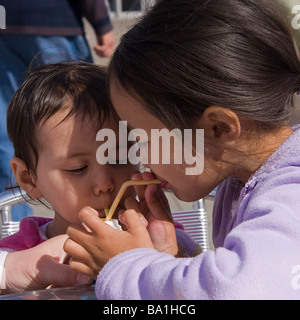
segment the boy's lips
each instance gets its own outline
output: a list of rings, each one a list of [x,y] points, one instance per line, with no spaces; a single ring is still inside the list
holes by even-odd
[[[105,218],[106,216],[105,209],[101,209],[99,210],[95,209],[99,212],[98,213],[99,218]],[[120,210],[124,210],[125,209],[119,206],[116,208],[115,214],[119,212]]]
[[[105,218],[106,216],[105,209],[99,209],[101,210],[96,209],[98,212],[99,218]],[[160,187],[164,189],[167,189],[168,185],[168,181],[166,181],[162,180],[161,184],[160,182]],[[118,206],[115,211],[115,214],[119,212],[121,210],[126,210],[123,207],[119,206]],[[160,181],[161,179],[160,179],[157,177]]]
[[[99,210],[98,211],[97,209],[98,213],[99,218],[105,218],[106,217],[105,212],[105,210],[103,209]]]

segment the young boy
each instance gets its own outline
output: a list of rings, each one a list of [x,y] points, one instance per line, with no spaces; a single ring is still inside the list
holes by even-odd
[[[24,218],[21,222],[19,232],[11,236],[0,240],[0,248],[9,251],[16,251],[31,248],[48,239],[58,235],[66,233],[67,227],[71,224],[82,224],[77,215],[81,208],[88,205],[97,210],[100,217],[105,217],[104,209],[110,206],[123,182],[130,179],[131,172],[136,168],[127,161],[127,164],[119,164],[117,159],[116,164],[101,165],[97,162],[96,153],[101,143],[96,140],[96,134],[101,127],[115,130],[117,135],[118,125],[109,111],[109,105],[105,85],[106,72],[104,68],[92,64],[81,62],[65,62],[43,66],[30,71],[25,81],[14,96],[9,106],[7,122],[9,135],[15,149],[15,156],[11,161],[12,170],[19,186],[33,199],[39,199],[44,198],[54,209],[54,219],[35,217]],[[127,193],[129,195],[135,191],[131,188]]]

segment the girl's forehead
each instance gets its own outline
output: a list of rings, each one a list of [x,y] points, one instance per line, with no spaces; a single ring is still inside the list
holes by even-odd
[[[117,83],[115,81],[111,81],[110,86],[110,96],[112,104],[120,120],[129,122],[127,123],[129,129],[139,128],[149,130],[156,128],[165,128],[162,122],[148,111],[146,109],[143,103],[142,99],[138,99],[133,95],[128,92]]]

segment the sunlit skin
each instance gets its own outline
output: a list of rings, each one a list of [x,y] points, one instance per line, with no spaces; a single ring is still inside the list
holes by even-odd
[[[204,129],[204,170],[202,174],[193,176],[186,175],[185,169],[188,165],[183,162],[183,164],[146,164],[156,176],[165,182],[165,187],[172,190],[179,199],[185,201],[195,201],[206,196],[210,192],[222,181],[231,176],[235,176],[245,183],[249,178],[261,165],[293,132],[290,127],[283,127],[273,134],[263,135],[259,135],[261,142],[257,138],[253,142],[249,136],[250,124],[228,109],[216,106],[211,106],[206,110],[201,118],[195,121],[197,129]],[[117,113],[121,120],[126,120],[130,129],[141,128],[147,132],[148,139],[149,154],[151,147],[151,129],[155,128],[160,130],[167,127],[160,120],[146,110],[142,102],[142,98],[137,98],[124,90],[117,81],[111,80],[111,99]],[[173,150],[170,150],[171,156]]]
[[[130,164],[113,164],[99,165],[96,159],[96,150],[102,142],[96,141],[96,133],[100,129],[92,119],[73,116],[63,121],[69,110],[65,110],[57,113],[37,128],[36,135],[38,147],[38,160],[35,174],[31,172],[30,176],[24,173],[24,163],[19,159],[14,158],[11,162],[20,186],[30,195],[35,198],[43,197],[51,204],[55,213],[54,218],[47,228],[47,236],[50,238],[60,234],[66,233],[67,227],[71,224],[82,225],[77,213],[84,207],[89,206],[96,210],[98,216],[105,217],[104,209],[110,206],[123,182],[130,179],[132,172],[138,168]],[[111,118],[103,126],[118,131],[118,123]],[[128,189],[126,196],[134,195],[134,189]],[[124,201],[119,205],[124,208]]]
[[[172,164],[166,165],[159,164],[153,165],[147,165],[152,171],[155,176],[163,181],[163,186],[172,189],[179,199],[187,201],[195,201],[205,196],[227,177],[234,176],[246,183],[249,178],[265,161],[294,131],[288,126],[283,126],[271,133],[265,134],[255,133],[253,123],[241,118],[235,113],[228,109],[217,106],[209,106],[199,119],[195,119],[196,127],[204,130],[205,147],[204,152],[204,170],[202,174],[195,176],[185,176],[185,164],[179,165]],[[136,248],[154,248],[159,251],[167,252],[175,256],[179,254],[174,233],[174,227],[169,223],[168,212],[158,197],[155,186],[147,186],[143,191],[143,198],[147,202],[148,219],[147,223],[139,218],[138,212],[140,208],[133,200],[127,201],[126,208],[131,208],[118,217],[128,228],[126,232],[109,229],[103,222],[97,220],[96,214],[87,210],[82,210],[79,215],[80,219],[90,228],[91,232],[69,227],[68,232],[69,238],[65,244],[65,250],[72,256],[71,267],[80,272],[96,277],[99,272],[109,259],[122,252]],[[165,127],[161,121],[148,112],[142,102],[141,98],[137,99],[124,90],[119,84],[112,80],[110,86],[110,96],[115,109],[120,119],[128,122],[129,129],[142,128],[151,137],[150,130],[154,128],[160,129]],[[149,176],[143,175],[143,178],[148,180]],[[107,240],[109,235],[113,242]],[[152,140],[148,140],[149,146]]]

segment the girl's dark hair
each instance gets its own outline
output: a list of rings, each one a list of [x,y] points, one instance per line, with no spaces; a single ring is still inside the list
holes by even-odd
[[[260,130],[275,128],[289,121],[292,109],[293,94],[300,89],[300,65],[287,20],[283,13],[273,0],[158,0],[156,5],[129,31],[123,36],[109,66],[109,80],[117,80],[121,86],[132,94],[142,98],[149,112],[161,119],[169,128],[193,128],[193,121],[200,117],[206,108],[211,105],[216,105],[231,109],[242,117],[252,120]]]
[[[13,144],[15,151],[15,156],[23,160],[29,169],[35,171],[38,160],[38,155],[36,131],[37,127],[48,119],[60,110],[69,109],[70,111],[64,120],[73,115],[91,119],[91,125],[99,124],[99,127],[107,116],[109,111],[109,106],[108,97],[106,93],[106,69],[89,63],[69,61],[60,63],[41,66],[29,71],[27,76],[24,82],[16,92],[8,108],[7,119],[7,129],[9,137]]]

